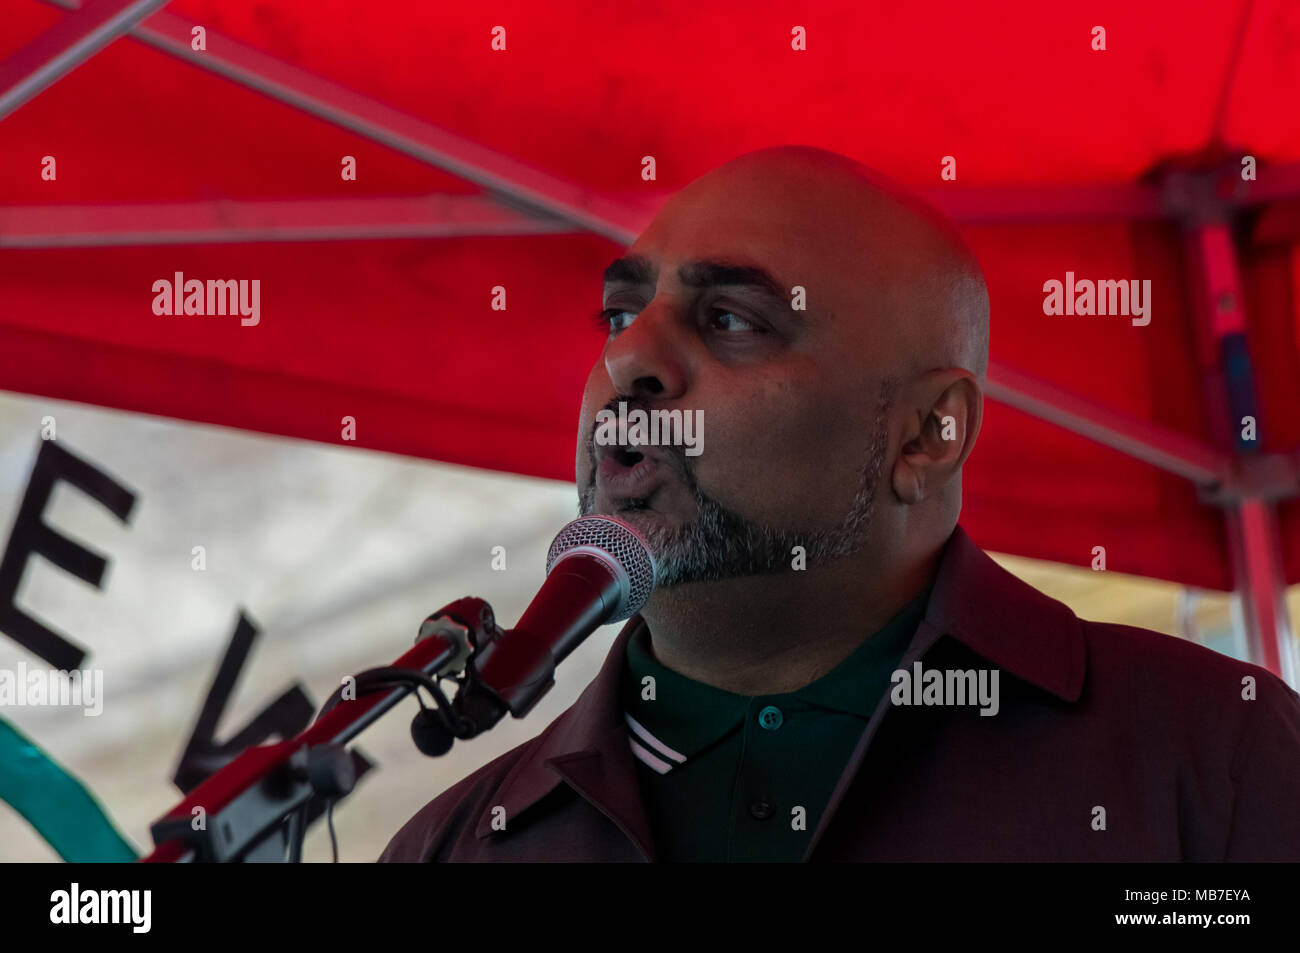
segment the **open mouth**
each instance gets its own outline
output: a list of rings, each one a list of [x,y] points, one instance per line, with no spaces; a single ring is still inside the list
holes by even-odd
[[[660,457],[653,453],[627,446],[601,448],[599,454],[594,483],[621,508],[646,509],[658,488],[665,482],[669,474]]]

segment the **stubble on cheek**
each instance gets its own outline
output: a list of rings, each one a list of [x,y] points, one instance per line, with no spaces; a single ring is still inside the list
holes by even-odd
[[[813,407],[803,400],[796,401],[790,387],[772,387],[759,394],[760,401],[751,400],[738,419],[729,420],[729,427],[714,426],[705,445],[710,465],[702,478],[706,493],[746,519],[772,527],[835,526],[857,490],[857,468],[864,434],[855,434],[845,423],[841,407]]]

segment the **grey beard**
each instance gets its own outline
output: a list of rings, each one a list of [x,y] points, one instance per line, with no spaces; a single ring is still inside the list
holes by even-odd
[[[723,506],[700,489],[680,447],[665,447],[667,463],[673,467],[693,496],[699,515],[693,523],[674,529],[657,522],[642,523],[635,514],[645,507],[633,504],[617,512],[645,536],[657,560],[659,587],[755,575],[775,574],[792,570],[795,546],[805,548],[807,565],[860,552],[866,543],[874,505],[875,491],[883,470],[888,444],[888,415],[897,387],[895,380],[883,381],[877,408],[874,436],[861,470],[861,479],[848,513],[837,527],[829,530],[781,530],[747,519]],[[590,439],[588,443],[591,479],[579,493],[579,516],[591,515],[595,494],[595,462]]]

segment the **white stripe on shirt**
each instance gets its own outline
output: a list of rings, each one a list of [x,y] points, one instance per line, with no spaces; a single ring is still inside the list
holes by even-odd
[[[658,758],[642,746],[633,738],[629,736],[629,741],[632,751],[637,758],[661,775],[667,773],[672,767],[669,763]]]
[[[639,722],[629,714],[624,712],[625,718],[634,733],[651,747],[663,755],[679,763],[683,763],[686,759],[685,755],[669,747],[655,737]]]

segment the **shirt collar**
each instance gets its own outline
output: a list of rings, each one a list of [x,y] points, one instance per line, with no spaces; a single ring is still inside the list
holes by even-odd
[[[929,586],[923,592],[897,613],[877,632],[867,639],[831,671],[814,682],[789,695],[822,708],[846,712],[870,719],[881,696],[889,685],[891,674],[913,638],[924,615],[930,594]]]
[[[630,635],[624,660],[623,705],[632,731],[661,758],[671,762],[680,762],[695,756],[728,734],[745,716],[749,702],[747,698],[688,678],[667,668],[653,656],[648,629],[643,621]]]
[[[924,613],[929,593],[928,588],[821,678],[794,692],[748,696],[727,691],[690,679],[666,667],[654,657],[649,629],[641,623],[628,639],[622,699],[631,729],[658,759],[679,763],[693,757],[729,734],[743,719],[754,696],[783,709],[808,706],[844,712],[869,719],[888,684],[891,673],[910,642]],[[653,685],[653,698],[644,697]]]

